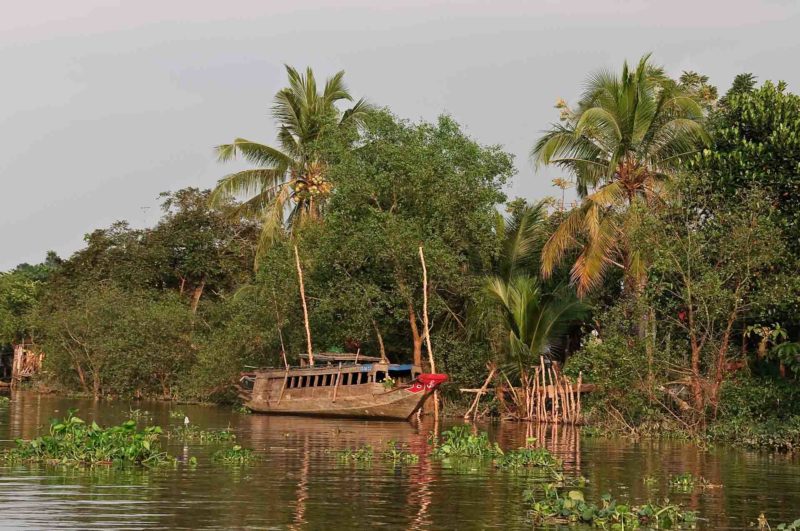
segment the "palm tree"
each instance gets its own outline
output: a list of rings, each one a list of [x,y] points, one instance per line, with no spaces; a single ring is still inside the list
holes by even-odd
[[[272,111],[273,116],[278,123],[278,148],[240,138],[216,148],[219,160],[224,163],[239,156],[258,167],[230,174],[221,179],[214,190],[211,199],[214,204],[221,203],[233,196],[249,196],[235,214],[260,218],[263,226],[256,255],[258,260],[287,224],[290,229],[307,220],[322,216],[325,202],[331,191],[331,184],[326,177],[326,162],[319,153],[317,143],[333,129],[359,126],[370,106],[363,98],[342,112],[337,106],[337,102],[353,100],[343,81],[344,71],[339,72],[327,79],[323,89],[319,92],[313,71],[308,67],[304,75],[286,64],[289,86],[280,90],[275,96]]]
[[[545,220],[547,204],[543,201],[533,205],[527,205],[515,211],[508,222],[502,221],[498,227],[503,238],[501,253],[496,265],[494,274],[486,278],[484,285],[484,299],[482,312],[484,321],[498,323],[504,336],[501,354],[504,372],[522,381],[526,381],[529,369],[538,365],[540,356],[552,359],[560,349],[568,327],[586,316],[587,308],[567,286],[559,286],[551,289],[531,274],[539,269],[538,257],[547,234]]]
[[[625,273],[626,287],[635,291],[641,287],[644,276],[644,263],[640,252],[629,244],[627,237],[636,223],[635,216],[626,216],[637,203],[652,209],[663,199],[664,185],[679,169],[681,164],[705,145],[708,137],[701,123],[704,111],[686,87],[668,78],[662,69],[649,63],[650,54],[643,56],[633,71],[624,63],[621,77],[603,70],[589,78],[586,90],[576,110],[571,110],[561,99],[557,105],[561,110],[562,123],[553,125],[532,149],[531,156],[536,164],[555,165],[573,173],[582,204],[568,215],[543,246],[541,272],[546,279],[568,252],[576,248],[580,251],[571,271],[571,278],[581,297],[600,283],[609,265],[621,267]]]

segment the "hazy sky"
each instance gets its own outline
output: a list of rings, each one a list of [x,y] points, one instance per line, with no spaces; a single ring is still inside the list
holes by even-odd
[[[84,234],[123,218],[138,227],[158,219],[158,192],[189,186],[208,187],[234,167],[217,164],[212,147],[240,136],[270,143],[275,139],[269,109],[273,94],[285,83],[282,63],[313,67],[320,78],[344,68],[351,91],[410,119],[433,119],[443,111],[452,114],[480,143],[501,144],[515,155],[519,172],[509,192],[531,198],[556,193],[550,184],[553,171],[534,173],[526,154],[541,130],[558,117],[553,105],[559,96],[574,102],[587,73],[600,67],[619,68],[624,59],[634,60],[648,51],[675,76],[687,68],[705,73],[724,91],[738,72],[754,72],[760,80],[783,78],[794,92],[800,90],[800,1],[691,0],[481,1],[396,0],[282,1],[133,0],[121,1],[64,0],[16,2],[0,0],[0,218],[0,271],[23,261],[39,262],[49,248],[66,257],[82,245]]]

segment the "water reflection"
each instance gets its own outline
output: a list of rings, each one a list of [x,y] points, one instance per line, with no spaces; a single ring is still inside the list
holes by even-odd
[[[413,423],[313,419],[235,414],[224,408],[173,405],[166,403],[97,402],[18,393],[9,405],[0,409],[0,444],[9,445],[16,437],[31,438],[46,430],[50,417],[64,415],[69,407],[78,407],[79,416],[106,424],[124,421],[132,408],[151,411],[153,422],[164,426],[182,424],[182,418],[170,419],[170,408],[184,410],[194,423],[205,428],[232,427],[243,444],[253,448],[264,459],[252,467],[230,468],[212,463],[209,447],[170,441],[170,454],[199,458],[197,469],[183,466],[154,470],[98,468],[91,470],[68,468],[13,466],[0,467],[0,526],[18,528],[217,528],[328,529],[378,527],[393,529],[530,529],[521,495],[531,482],[547,480],[541,475],[516,474],[487,467],[443,466],[429,457],[428,435],[440,428],[428,420]],[[722,448],[705,451],[692,445],[670,441],[640,442],[582,439],[575,428],[509,423],[478,427],[487,430],[504,448],[519,447],[531,438],[561,458],[568,473],[588,477],[587,497],[609,491],[621,499],[643,501],[667,496],[700,512],[708,529],[743,529],[764,510],[773,522],[792,520],[800,516],[800,464],[797,457],[770,455]],[[377,460],[370,465],[341,464],[332,452],[369,443],[379,452],[390,439],[405,444],[421,457],[415,465],[395,467]],[[687,493],[670,493],[667,481],[670,475],[688,471],[724,487]],[[459,421],[445,421],[442,428]]]

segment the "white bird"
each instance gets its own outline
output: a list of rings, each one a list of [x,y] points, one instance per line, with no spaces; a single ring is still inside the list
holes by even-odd
[[[187,415],[186,417],[185,415],[184,420],[184,425],[187,426],[190,424],[190,421]]]

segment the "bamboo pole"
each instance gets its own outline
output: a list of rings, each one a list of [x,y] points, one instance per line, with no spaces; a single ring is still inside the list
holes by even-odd
[[[332,399],[332,402],[335,402],[341,377],[342,362],[339,362],[335,386]]]
[[[552,373],[552,366],[547,367],[547,374],[549,382],[548,389],[549,393],[551,397],[552,421],[553,423],[557,423],[558,419],[557,418],[558,402],[554,379]]]
[[[490,382],[493,378],[496,371],[496,367],[491,367],[489,374],[482,387],[478,391],[474,400],[467,412],[464,416],[465,420],[468,420],[470,415],[474,411],[473,421],[477,419],[479,401],[482,396],[486,391]]]
[[[295,244],[294,250],[296,265],[298,273],[299,282],[304,318],[304,322],[306,331],[307,347],[310,366],[314,366],[314,361],[311,334],[309,323],[307,306],[306,301],[304,287],[303,275],[300,263],[299,254],[297,246]]]
[[[429,359],[430,368],[432,373],[436,373],[435,363],[430,338],[430,329],[428,313],[428,288],[427,269],[422,245],[419,245],[419,253],[423,274],[423,318],[424,334],[423,338],[425,342]],[[439,398],[438,389],[435,389],[433,398],[434,402],[434,415],[438,420],[439,408]]]
[[[550,416],[547,407],[546,401],[548,397],[549,393],[546,376],[546,369],[544,364],[544,360],[542,356],[540,356],[540,366],[542,374],[542,378],[543,390],[542,396],[544,415],[545,422],[549,422]]]
[[[564,394],[562,382],[562,375],[560,374],[557,366],[553,365],[552,368],[556,389],[555,390],[559,398],[559,406],[560,418],[561,422],[565,422],[566,415],[565,411],[566,407]]]
[[[582,379],[582,371],[580,371],[577,383],[577,407],[576,422],[580,422],[581,414],[581,401]]]
[[[566,399],[566,405],[567,419],[571,425],[574,423],[573,400],[572,392],[571,383],[568,377],[565,374],[563,377],[563,383],[565,391],[564,395]]]
[[[428,290],[427,269],[422,246],[419,246],[419,253],[423,274],[423,318],[424,334],[423,338],[427,348],[431,370],[431,372],[435,373],[435,362],[433,356],[432,348],[429,335],[430,331],[428,313]]]
[[[288,365],[285,370],[284,380],[282,386],[278,399],[277,404],[281,404],[280,403],[282,399],[287,385],[288,379],[288,374],[289,370]]]
[[[532,392],[534,401],[531,414],[531,420],[536,419],[538,422],[539,416],[540,418],[539,411],[539,368],[535,366],[534,373],[533,384]]]

